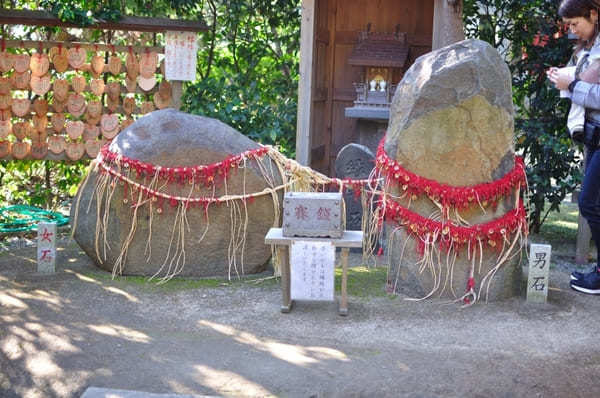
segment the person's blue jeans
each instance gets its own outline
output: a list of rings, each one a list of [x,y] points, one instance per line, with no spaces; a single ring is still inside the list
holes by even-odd
[[[592,238],[600,255],[600,148],[588,149],[585,171],[581,190],[578,202],[580,213],[586,220],[590,226]],[[596,258],[600,261],[600,257]]]

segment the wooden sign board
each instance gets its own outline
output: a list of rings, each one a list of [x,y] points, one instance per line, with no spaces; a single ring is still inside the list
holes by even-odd
[[[340,238],[343,233],[342,217],[343,201],[341,193],[295,192],[289,192],[284,195],[283,235],[290,237],[323,237]]]

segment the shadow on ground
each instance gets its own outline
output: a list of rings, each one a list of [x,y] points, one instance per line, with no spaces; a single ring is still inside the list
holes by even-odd
[[[35,247],[15,250],[0,255],[0,397],[78,397],[90,386],[163,393],[200,394],[239,397],[553,397],[600,396],[600,351],[596,342],[600,323],[600,298],[576,294],[568,288],[568,266],[553,269],[549,304],[532,306],[520,298],[463,309],[438,300],[416,303],[380,295],[350,296],[348,318],[337,316],[337,303],[298,303],[290,314],[280,314],[280,291],[276,283],[240,283],[184,289],[114,280],[94,267],[74,243],[65,239],[59,252],[58,273],[49,276],[36,274]]]

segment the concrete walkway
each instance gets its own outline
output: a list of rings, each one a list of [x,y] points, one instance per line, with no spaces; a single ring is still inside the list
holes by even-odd
[[[210,397],[205,395],[202,396],[198,395],[164,394],[158,394],[132,391],[93,387],[89,387],[80,398],[217,398],[213,396]]]
[[[173,290],[152,285],[111,280],[97,270],[72,242],[62,242],[57,273],[48,277],[35,273],[35,248],[20,249],[0,255],[0,397],[81,397],[89,387],[154,393],[242,397],[592,397],[600,397],[600,350],[597,337],[600,329],[600,297],[580,295],[568,289],[568,269],[561,267],[552,270],[550,300],[547,305],[531,305],[520,298],[463,309],[437,300],[415,303],[398,298],[349,296],[349,317],[337,316],[337,303],[298,303],[290,314],[280,314],[280,290],[274,282]]]

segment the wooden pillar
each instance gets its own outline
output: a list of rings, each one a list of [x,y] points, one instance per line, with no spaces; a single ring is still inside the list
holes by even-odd
[[[298,93],[297,129],[296,138],[296,160],[303,165],[309,166],[311,161],[310,155],[311,149],[311,124],[313,81],[313,59],[315,36],[315,0],[302,0],[301,23],[300,64],[300,73]]]
[[[432,51],[465,39],[462,20],[462,0],[434,0],[434,13],[433,30]]]
[[[182,90],[183,82],[181,81],[173,81],[171,82],[172,92],[172,108],[176,109],[177,110],[181,110],[182,102],[182,96],[183,88]]]

